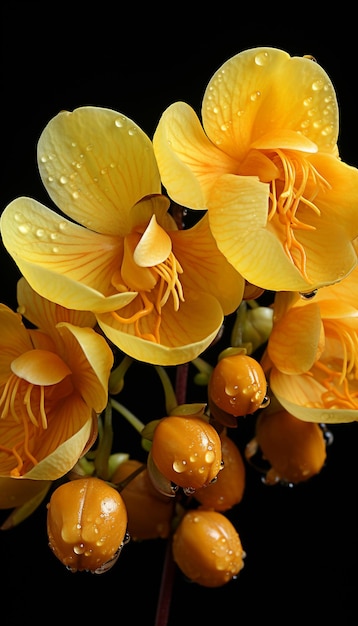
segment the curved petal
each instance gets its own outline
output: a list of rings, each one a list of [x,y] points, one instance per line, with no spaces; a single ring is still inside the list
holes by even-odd
[[[321,320],[320,309],[318,304],[310,303],[304,307],[294,308],[288,311],[284,318],[274,324],[270,335],[267,349],[269,357],[276,367],[281,372],[287,374],[300,374],[309,371],[317,359],[321,354],[323,349],[324,339],[323,326]]]
[[[86,311],[79,311],[60,306],[51,301],[44,298],[34,291],[23,276],[17,283],[17,299],[21,315],[41,330],[52,335],[55,327],[58,322],[69,322],[76,326],[89,327],[94,327],[96,323],[96,319],[93,313]]]
[[[114,110],[89,106],[76,109],[72,112],[62,111],[50,121],[44,130],[38,143],[38,165],[43,182],[51,198],[62,211],[77,222],[98,232],[110,235],[121,235],[128,230],[128,213],[133,205],[146,195],[161,192],[160,179],[151,141],[135,122]]]
[[[290,376],[282,375],[274,369],[271,373],[270,378],[270,386],[277,399],[283,407],[295,417],[304,421],[320,423],[347,423],[357,421],[357,410],[347,409],[332,409],[319,406],[323,388],[313,377],[308,375]]]
[[[258,140],[267,133],[268,127],[273,134],[283,128],[304,134],[323,151],[329,152],[334,151],[338,133],[338,110],[335,92],[331,81],[321,66],[310,59],[302,57],[290,57],[288,53],[278,49],[267,47],[258,47],[243,51],[226,61],[215,73],[209,82],[204,95],[202,109],[203,126],[211,141],[229,155],[239,160],[243,159],[250,144]]]
[[[77,327],[67,323],[59,323],[57,328],[61,335],[65,344],[66,350],[66,360],[76,381],[76,388],[88,406],[93,408],[98,414],[106,407],[108,396],[108,383],[110,371],[113,365],[113,354],[108,344],[105,339],[91,328],[85,328]]]
[[[126,305],[137,294],[127,293],[116,294],[111,284],[111,277],[117,269],[122,250],[122,242],[120,238],[100,234],[70,222],[34,200],[27,198],[18,198],[7,206],[1,216],[1,230],[4,245],[17,264],[20,270],[33,289],[44,297],[70,309],[91,310],[108,310]]]
[[[140,267],[149,267],[165,261],[169,255],[172,247],[171,240],[169,236],[164,229],[159,226],[154,215],[153,215],[139,242],[135,248],[133,255],[134,262]]]
[[[21,320],[21,316],[13,311],[4,304],[0,304],[0,326],[1,330],[0,341],[0,381],[9,375],[11,361],[22,353],[32,349],[33,346],[27,331]]]
[[[31,384],[47,386],[54,385],[61,381],[72,372],[68,366],[56,353],[45,350],[37,349],[32,349],[20,355],[11,362],[11,369],[15,375]]]
[[[241,303],[245,286],[245,282],[243,278],[226,259],[219,249],[209,227],[208,215],[207,212],[196,225],[187,230],[180,230],[171,234],[174,254],[179,260],[183,270],[181,281],[184,289],[184,298],[187,289],[194,291],[203,291],[213,295],[218,299],[223,309],[224,315],[232,313]]]
[[[48,491],[51,485],[52,481],[48,480],[43,480],[19,479],[17,478],[0,476],[0,509],[8,509],[21,506],[31,499],[35,498],[41,494]]]
[[[23,476],[33,480],[55,480],[65,475],[73,467],[80,457],[91,434],[91,419],[88,419],[79,430],[78,430],[68,439],[59,443],[59,445],[52,445],[52,449],[49,454],[42,454],[42,460]],[[76,404],[73,408],[76,410]],[[47,437],[46,441],[51,438]]]
[[[215,182],[215,178],[223,173],[236,171],[237,163],[209,141],[204,132],[195,111],[188,105],[182,102],[178,102],[168,107],[163,114],[154,133],[153,142],[154,149],[163,183],[170,197],[180,204],[193,209],[205,209],[207,204],[207,196],[208,192]]]
[[[98,316],[98,323],[107,337],[125,353],[134,358],[148,363],[160,365],[176,365],[188,362],[202,353],[211,343],[219,331],[223,321],[223,312],[218,300],[209,294],[196,292],[187,295],[178,312],[168,303],[162,311],[162,320],[160,328],[160,344],[133,335],[132,325],[119,324],[111,314],[103,314]],[[143,319],[143,333],[151,333],[155,321],[149,316]],[[134,312],[129,311],[129,315]]]
[[[265,289],[276,291],[284,290],[299,291],[305,291],[312,290],[312,286],[305,280],[284,251],[283,245],[275,233],[267,228],[269,186],[253,177],[246,177],[231,175],[223,175],[216,183],[210,195],[209,218],[210,227],[220,250],[240,274],[249,282]]]

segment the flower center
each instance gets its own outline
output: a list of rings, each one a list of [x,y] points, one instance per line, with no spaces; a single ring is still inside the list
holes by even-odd
[[[306,269],[306,254],[303,244],[295,237],[298,230],[312,231],[316,228],[298,216],[299,209],[307,208],[320,217],[320,211],[314,202],[317,195],[323,188],[329,188],[328,183],[317,171],[312,164],[299,153],[292,151],[288,152],[278,149],[273,157],[272,161],[279,171],[279,177],[271,180],[270,186],[268,222],[276,221],[283,229],[285,252],[304,277],[308,280]]]
[[[119,278],[113,277],[112,282],[119,291],[138,291],[137,298],[128,306],[136,308],[136,312],[127,317],[120,315],[116,312],[111,312],[115,319],[122,324],[133,324],[136,336],[153,342],[160,343],[160,328],[163,308],[171,295],[175,312],[179,309],[180,302],[184,300],[183,290],[179,276],[184,271],[172,250],[172,242],[165,230],[159,226],[153,214],[147,227],[143,229],[138,228],[125,237],[123,259]],[[145,332],[140,326],[145,317],[151,332]]]
[[[58,399],[67,395],[72,386],[68,384],[68,375],[70,371],[68,367],[59,356],[46,350],[34,349],[19,355],[11,364],[12,371],[5,384],[0,398],[0,419],[12,420],[19,426],[22,422],[22,427],[12,429],[9,425],[9,431],[13,438],[12,445],[1,445],[0,450],[14,457],[16,465],[10,472],[11,476],[17,477],[26,472],[25,465],[35,465],[39,462],[29,449],[35,445],[35,431],[47,430],[48,422],[45,400],[45,395],[50,396],[56,390]]]
[[[350,329],[348,330],[334,323],[330,324],[325,321],[325,332],[335,336],[339,341],[341,348],[341,354],[340,358],[330,359],[329,363],[325,363],[321,360],[317,362],[314,367],[318,370],[318,378],[321,384],[325,387],[326,391],[322,395],[322,401],[325,408],[332,409],[347,409],[358,410],[358,333]]]

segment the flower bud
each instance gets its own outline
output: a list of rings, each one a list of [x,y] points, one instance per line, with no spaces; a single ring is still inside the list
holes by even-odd
[[[220,587],[234,579],[243,567],[245,555],[239,535],[230,520],[221,513],[216,511],[197,509],[199,510],[188,510],[181,520],[173,536],[173,557],[179,568],[188,579],[205,587]]]
[[[119,492],[104,481],[97,478],[89,477],[70,481],[60,486],[54,491],[48,504],[47,519],[47,529],[50,547],[58,559],[69,569],[73,572],[86,570],[95,573],[102,573],[111,567],[116,561],[126,539],[127,521],[127,511],[123,500]]]
[[[242,353],[234,354],[220,358],[213,370],[209,381],[208,390],[210,412],[221,423],[220,415],[216,415],[215,408],[219,409],[218,414],[222,410],[229,415],[236,417],[254,413],[257,409],[263,407],[268,401],[267,394],[267,381],[263,370],[261,366],[254,358]]]
[[[204,418],[196,416],[169,416],[160,420],[154,432],[151,451],[153,462],[160,472],[171,482],[187,490],[193,491],[208,484],[217,477],[222,465],[221,440],[216,430]]]
[[[303,421],[295,417],[285,410],[274,412],[262,412],[257,420],[255,438],[247,446],[245,456],[249,460],[259,449],[264,459],[271,465],[266,474],[265,479],[266,484],[274,484],[278,482],[296,484],[307,480],[321,471],[326,459],[326,442],[324,432],[318,423]]]
[[[128,517],[128,530],[130,535],[133,540],[140,540],[162,538],[167,538],[170,532],[172,518],[174,511],[174,499],[169,496],[165,496],[155,489],[154,485],[149,477],[147,467],[125,485],[121,492],[124,501],[126,506]],[[141,468],[142,464],[139,460],[129,459],[119,465],[113,475],[111,480],[116,484],[124,482],[135,472]]]
[[[245,485],[245,467],[243,458],[239,449],[233,440],[228,437],[225,433],[221,433],[221,438],[223,469],[219,473],[216,481],[203,488],[196,490],[195,494],[195,498],[199,503],[207,508],[211,508],[217,511],[226,511],[230,509],[241,501],[244,493]]]

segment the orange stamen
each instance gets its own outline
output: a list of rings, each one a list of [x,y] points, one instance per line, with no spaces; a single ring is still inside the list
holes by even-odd
[[[171,251],[166,261],[162,262],[157,265],[150,268],[152,272],[157,274],[159,280],[156,286],[155,301],[153,305],[144,291],[139,291],[138,294],[144,307],[128,318],[124,317],[113,311],[112,314],[115,319],[122,324],[133,324],[136,336],[156,343],[160,343],[160,328],[162,316],[162,309],[171,294],[175,311],[179,310],[180,302],[184,300],[183,288],[178,276],[183,270],[180,264]],[[154,312],[153,332],[149,333],[142,333],[140,326],[140,320]]]
[[[269,222],[277,215],[279,221],[285,228],[285,235],[284,248],[287,255],[304,277],[308,280],[306,265],[307,260],[305,248],[297,239],[294,233],[295,230],[315,230],[315,227],[302,221],[297,217],[296,213],[301,202],[309,208],[320,217],[320,211],[313,201],[321,188],[328,188],[328,183],[306,159],[288,156],[284,151],[278,149],[276,153],[275,162],[279,160],[283,176],[283,189],[279,195],[276,182],[272,180],[269,194],[270,206],[268,217]],[[313,183],[314,192],[310,198],[304,196],[309,180]],[[293,249],[298,253],[298,260],[293,254]],[[297,185],[300,174],[302,178],[301,182]]]
[[[341,369],[334,370],[321,361],[316,362],[315,367],[326,375],[322,382],[327,391],[322,393],[322,402],[326,408],[346,408],[355,410],[358,409],[358,390],[354,391],[350,388],[349,382],[349,378],[357,379],[357,375],[353,373],[358,371],[358,332],[353,333],[341,328],[337,324],[325,322],[325,330],[336,335],[341,344],[343,355],[341,361]]]

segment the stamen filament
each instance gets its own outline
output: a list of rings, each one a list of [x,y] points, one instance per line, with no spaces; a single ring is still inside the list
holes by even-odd
[[[285,236],[283,244],[285,252],[292,262],[306,279],[309,280],[306,269],[307,261],[305,248],[296,238],[294,230],[316,231],[315,226],[305,223],[297,217],[296,213],[301,203],[313,211],[318,216],[322,215],[319,209],[313,202],[321,188],[328,188],[329,184],[317,171],[312,164],[303,157],[289,156],[283,151],[278,148],[273,162],[279,161],[282,170],[283,190],[278,194],[277,182],[275,179],[271,181],[269,198],[270,204],[268,215],[268,221],[272,221],[276,214],[280,223],[284,226]],[[304,196],[310,178],[313,183],[313,192],[310,198]],[[293,254],[294,249],[299,254],[297,259]],[[296,188],[299,175],[301,176],[301,180]]]
[[[150,268],[153,274],[157,274],[158,279],[155,292],[155,303],[151,302],[145,291],[138,291],[138,295],[142,302],[143,307],[131,316],[127,318],[114,311],[113,310],[112,315],[120,324],[134,324],[135,335],[140,338],[160,344],[160,330],[162,315],[162,309],[172,294],[174,310],[178,311],[180,306],[180,302],[184,302],[184,292],[178,275],[184,271],[172,251],[168,258],[164,261]],[[140,326],[140,320],[154,312],[155,311],[153,326],[153,332],[147,333],[142,332]]]

